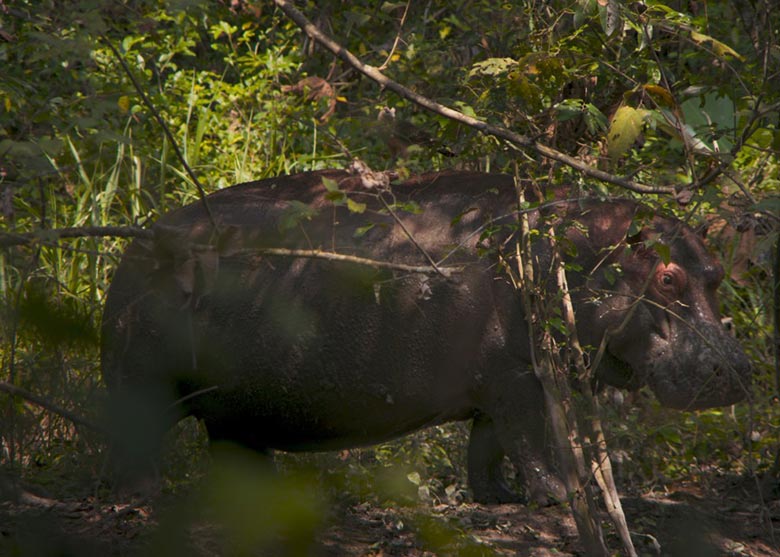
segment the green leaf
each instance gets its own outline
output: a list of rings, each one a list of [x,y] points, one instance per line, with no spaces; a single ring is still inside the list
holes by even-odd
[[[634,143],[641,133],[644,121],[648,111],[627,106],[622,106],[616,111],[609,128],[607,140],[607,145],[608,153],[612,158],[617,158],[625,154]]]
[[[679,431],[673,427],[669,426],[658,429],[658,436],[663,440],[670,443],[676,444],[680,444],[682,441]]]
[[[596,106],[588,102],[585,106],[586,108],[585,121],[590,133],[593,134],[606,130],[608,126],[608,119]]]
[[[325,198],[333,203],[337,205],[342,205],[347,199],[347,195],[342,191],[339,190],[335,191],[330,191],[325,194]]]
[[[423,211],[421,207],[416,202],[412,201],[406,202],[398,202],[391,205],[391,209],[403,211],[414,214],[421,214]]]
[[[610,286],[614,286],[617,279],[617,275],[614,268],[609,267],[604,267],[604,277],[607,282]]]
[[[350,198],[346,198],[348,210],[354,213],[361,214],[366,210],[367,206],[365,203],[357,202]]]
[[[339,192],[340,190],[338,184],[335,180],[329,178],[323,177],[322,180],[323,185],[327,191],[332,192]]]
[[[579,29],[589,18],[594,11],[596,4],[596,0],[579,0],[577,8],[575,9],[573,22],[575,29]]]
[[[576,98],[566,99],[555,105],[558,115],[558,120],[562,122],[579,117],[583,118],[587,126],[590,133],[594,134],[602,131],[606,129],[608,125],[608,121],[606,117],[596,106],[591,103],[585,103],[583,99]]]
[[[610,36],[622,26],[622,18],[620,12],[620,6],[616,0],[598,0],[598,9],[602,28],[607,36]]]
[[[652,245],[653,250],[658,254],[664,264],[667,265],[671,262],[671,249],[669,245],[657,242]]]
[[[635,236],[640,233],[645,223],[638,219],[631,220],[627,234],[628,238]]]
[[[379,9],[383,12],[388,13],[398,9],[406,7],[406,2],[391,2],[385,1]]]
[[[760,211],[764,211],[771,214],[780,214],[780,197],[768,197],[755,205],[755,210]]]
[[[369,13],[365,13],[358,11],[350,11],[344,13],[344,18],[349,22],[357,26],[363,26],[371,20],[371,16]]]
[[[684,119],[688,129],[683,131],[691,133],[691,137],[687,138],[694,147],[704,152],[712,152],[716,144],[719,152],[729,152],[733,146],[733,141],[729,138],[733,136],[735,123],[735,102],[727,96],[721,96],[716,93],[708,93],[699,98],[691,98],[681,104]]]
[[[477,115],[474,109],[469,105],[461,101],[456,101],[454,104],[461,112],[467,116],[474,118],[477,118]]]
[[[494,76],[506,73],[510,70],[516,68],[518,65],[518,61],[511,58],[503,57],[505,58],[490,58],[480,62],[473,64],[468,76],[469,77],[476,75],[485,75]]]
[[[317,210],[309,205],[293,199],[289,204],[280,217],[278,226],[281,231],[289,230],[299,225],[302,221],[310,219],[317,215]]]
[[[558,113],[558,120],[562,122],[581,116],[582,116],[586,109],[585,107],[585,103],[582,99],[576,98],[566,99],[556,104],[554,107]]]
[[[352,237],[359,238],[363,236],[369,231],[374,228],[375,224],[376,223],[370,223],[370,224],[360,227],[356,229]]]
[[[547,320],[547,326],[554,329],[563,334],[567,334],[568,330],[565,324],[561,318],[557,317],[553,317]]]

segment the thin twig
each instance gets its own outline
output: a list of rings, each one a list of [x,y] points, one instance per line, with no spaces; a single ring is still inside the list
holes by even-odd
[[[392,47],[385,61],[378,69],[382,70],[386,69],[394,54],[400,41],[401,33],[403,29],[411,2],[411,0],[407,0],[407,1],[399,26],[398,33],[397,33]]]
[[[423,255],[436,272],[446,278],[450,276],[442,270],[433,259],[417,241],[401,220],[393,209],[389,205],[381,194],[380,192],[377,196],[385,208],[400,227],[404,233],[414,245]]]
[[[375,67],[363,63],[351,52],[324,34],[287,0],[274,0],[275,4],[304,31],[308,37],[317,42],[357,70],[382,86],[430,111],[475,129],[484,134],[491,135],[525,148],[531,148],[543,156],[563,163],[583,173],[599,180],[611,183],[638,193],[649,194],[662,194],[673,195],[676,188],[665,186],[650,186],[617,176],[590,166],[577,159],[536,141],[503,128],[466,115],[461,112],[436,102],[388,78]]]
[[[168,406],[167,410],[172,410],[187,401],[197,397],[219,389],[219,385],[212,385],[212,386],[200,389],[184,396],[175,401]]]

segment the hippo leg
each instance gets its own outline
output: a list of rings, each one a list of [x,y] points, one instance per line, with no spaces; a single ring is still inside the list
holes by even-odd
[[[474,418],[471,430],[468,448],[468,480],[475,502],[486,504],[525,503],[525,499],[512,491],[505,480],[502,470],[503,460],[506,454],[496,435],[492,420],[483,414],[478,414]]]
[[[164,404],[154,402],[154,397],[149,395],[149,390],[143,391],[130,386],[112,398],[112,404],[107,408],[106,417],[111,439],[108,455],[107,465],[114,482],[114,486],[119,493],[124,495],[137,494],[147,495],[158,492],[161,485],[160,468],[160,458],[164,433],[172,424],[165,419]]]
[[[555,452],[547,433],[544,400],[544,393],[541,385],[530,370],[525,376],[529,380],[523,380],[503,383],[501,391],[494,391],[489,407],[495,437],[516,468],[518,474],[524,481],[528,501],[541,506],[558,503],[566,500],[566,490],[553,465]]]

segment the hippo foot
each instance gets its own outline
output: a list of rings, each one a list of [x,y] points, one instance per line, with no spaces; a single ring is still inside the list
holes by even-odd
[[[535,477],[535,481],[529,482],[528,491],[528,502],[541,507],[545,507],[557,505],[567,501],[568,497],[566,488],[562,482],[557,476],[550,474],[546,474]]]
[[[113,475],[109,480],[113,494],[120,500],[146,499],[155,497],[161,493],[163,488],[163,480],[158,468],[155,466],[149,465],[128,470],[127,468],[114,471]]]
[[[472,486],[473,490],[473,499],[476,503],[489,505],[498,504],[527,504],[527,499],[523,496],[516,493],[510,489],[503,482],[490,485]]]

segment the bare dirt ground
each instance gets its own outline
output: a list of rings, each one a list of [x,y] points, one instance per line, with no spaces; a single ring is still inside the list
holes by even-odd
[[[573,521],[565,504],[536,510],[520,505],[486,506],[470,503],[385,506],[373,501],[346,500],[328,503],[325,517],[311,533],[294,531],[279,533],[272,542],[253,546],[229,540],[231,530],[208,519],[208,513],[174,527],[176,514],[188,513],[185,495],[162,495],[142,501],[96,501],[93,497],[56,501],[18,493],[15,501],[0,502],[0,555],[28,557],[67,556],[230,555],[389,556],[431,557],[437,555],[518,555],[535,557],[583,555]],[[761,502],[754,479],[715,477],[706,488],[686,483],[668,486],[665,491],[624,496],[623,503],[640,554],[688,557],[741,556],[779,556],[780,501]],[[233,520],[261,520],[257,509],[247,508]],[[619,545],[607,526],[608,544],[617,551]]]

